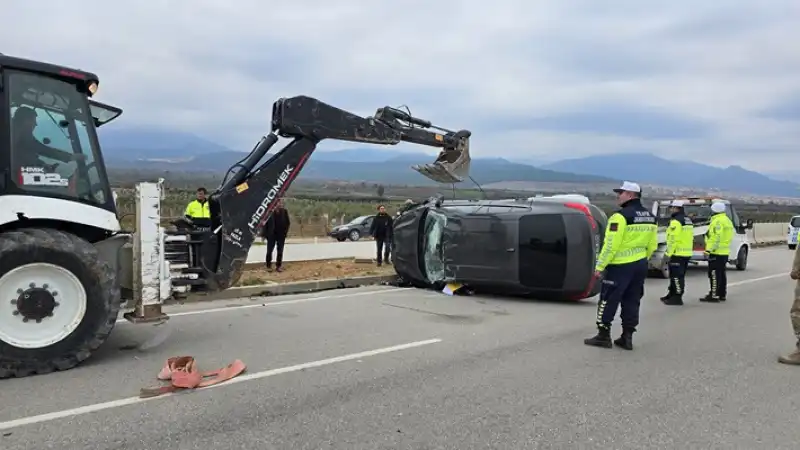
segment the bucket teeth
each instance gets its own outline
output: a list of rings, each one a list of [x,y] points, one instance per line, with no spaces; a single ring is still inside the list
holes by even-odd
[[[412,165],[411,168],[426,177],[436,182],[444,184],[452,184],[462,182],[469,177],[471,159],[468,140],[464,140],[457,148],[444,149],[433,163],[425,164]]]
[[[462,182],[464,179],[453,173],[446,167],[440,163],[430,163],[432,164],[416,165],[411,166],[411,168],[426,177],[438,183],[446,184],[450,184]]]

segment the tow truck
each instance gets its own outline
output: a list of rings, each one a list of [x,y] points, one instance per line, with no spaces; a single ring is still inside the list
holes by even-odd
[[[657,217],[658,225],[658,248],[649,261],[650,274],[660,278],[668,278],[668,262],[665,256],[666,246],[666,230],[671,219],[670,204],[674,201],[679,200],[683,202],[686,215],[691,218],[694,225],[694,237],[693,254],[689,264],[697,265],[702,262],[707,262],[707,257],[704,252],[705,246],[705,236],[708,230],[712,213],[710,207],[713,202],[720,202],[726,204],[726,213],[733,223],[735,232],[730,247],[730,257],[728,263],[743,272],[747,268],[749,252],[752,247],[746,231],[753,228],[753,220],[742,221],[735,207],[729,200],[709,196],[697,197],[682,197],[661,201],[655,201],[652,206],[652,213]]]
[[[109,338],[122,311],[124,319],[134,323],[159,323],[168,319],[161,306],[168,299],[198,291],[215,292],[233,287],[241,276],[250,247],[280,198],[300,173],[321,140],[329,139],[391,146],[403,142],[442,148],[434,163],[411,166],[414,170],[439,183],[459,182],[468,174],[470,130],[447,131],[395,107],[380,107],[373,116],[363,117],[307,96],[280,98],[272,106],[271,131],[261,139],[248,155],[229,169],[219,187],[209,196],[211,226],[206,229],[179,227],[168,233],[161,225],[162,180],[136,184],[135,231],[123,231],[96,130],[119,117],[123,110],[94,100],[100,79],[92,72],[0,54],[0,137],[6,144],[0,158],[4,172],[0,179],[0,378],[20,377],[73,368],[89,358]],[[288,144],[262,162],[281,137],[289,140]]]

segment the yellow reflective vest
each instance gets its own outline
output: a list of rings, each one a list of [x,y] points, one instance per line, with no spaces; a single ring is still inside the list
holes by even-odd
[[[616,265],[629,263],[650,258],[657,248],[658,243],[656,218],[646,209],[642,205],[640,200],[636,199],[628,202],[617,212],[610,216],[607,226],[603,246],[601,250],[595,267],[595,271],[602,272],[609,265]]]
[[[210,218],[210,213],[208,201],[202,203],[197,200],[194,200],[188,204],[185,211],[185,215],[194,218]]]
[[[709,227],[705,237],[705,252],[712,255],[730,255],[730,247],[733,237],[734,231],[734,227],[732,222],[725,213],[717,213],[711,217]]]
[[[666,248],[665,255],[668,257],[672,256],[683,257],[691,257],[693,253],[694,231],[692,220],[683,213],[680,213],[673,216],[667,229],[666,236]]]

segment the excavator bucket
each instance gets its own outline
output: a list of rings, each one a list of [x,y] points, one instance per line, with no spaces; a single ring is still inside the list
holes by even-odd
[[[426,177],[436,182],[444,184],[452,184],[464,181],[465,178],[469,177],[471,158],[469,151],[469,139],[461,139],[458,145],[454,148],[444,148],[433,163],[416,165],[412,165],[411,168]]]

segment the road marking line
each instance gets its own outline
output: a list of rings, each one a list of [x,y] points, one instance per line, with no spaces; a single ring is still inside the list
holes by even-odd
[[[757,278],[747,279],[730,283],[728,283],[728,287],[730,287],[747,284],[781,277],[785,277],[790,274],[786,271],[785,273],[781,273]]]
[[[235,384],[324,366],[415,348],[442,342],[442,339],[436,338],[427,340],[419,341],[361,352],[274,369],[252,373],[248,373],[223,383],[199,389],[200,392],[215,388],[229,386]],[[33,424],[41,423],[88,414],[99,411],[131,405],[178,395],[185,395],[185,393],[180,392],[172,394],[166,394],[156,397],[144,398],[132,397],[70,409],[27,417],[8,421],[0,422],[0,431]]]
[[[361,292],[341,295],[335,295],[319,296],[271,302],[249,304],[203,309],[191,311],[177,312],[167,314],[171,317],[175,317],[215,313],[240,310],[244,309],[270,307],[277,306],[297,304],[322,300],[336,299],[378,294],[387,294],[407,291],[414,288],[394,288],[392,289],[378,289],[365,292]],[[118,319],[116,324],[131,323],[124,319]]]

